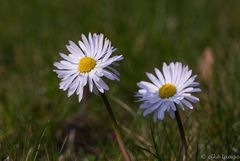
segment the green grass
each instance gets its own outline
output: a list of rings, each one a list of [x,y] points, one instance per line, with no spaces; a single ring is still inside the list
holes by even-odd
[[[240,30],[239,11],[240,4],[238,0],[225,1],[221,0],[180,1],[148,0],[143,1],[131,0],[114,1],[110,0],[75,1],[55,0],[14,0],[10,1],[1,1],[0,12],[0,161],[9,157],[10,161],[20,160],[31,161],[77,160],[82,161],[105,160],[123,160],[114,140],[110,122],[104,106],[100,98],[90,94],[79,104],[76,96],[67,99],[66,93],[58,89],[59,81],[53,71],[53,62],[59,60],[58,51],[66,52],[65,45],[70,40],[77,41],[82,33],[95,32],[104,33],[118,49],[117,54],[124,54],[125,60],[120,64],[121,82],[109,82],[111,89],[107,94],[114,108],[114,112],[121,125],[128,129],[124,133],[124,139],[133,159],[137,161],[170,161],[180,160],[181,156],[180,149],[181,145],[176,122],[168,117],[164,121],[153,124],[151,115],[143,119],[133,94],[137,89],[136,82],[146,79],[145,72],[152,72],[154,67],[161,67],[163,62],[180,61],[189,65],[195,73],[199,73],[198,61],[206,47],[212,47],[214,57],[213,74],[211,81],[205,83],[202,78],[198,76],[203,92],[199,96],[201,100],[194,111],[181,112],[189,145],[189,160],[202,160],[201,155],[217,154],[240,155],[240,88],[239,84],[240,80]],[[134,112],[129,112],[122,107],[123,103]],[[145,141],[140,141],[138,137],[143,137]],[[154,148],[153,140],[155,140],[156,148]]]

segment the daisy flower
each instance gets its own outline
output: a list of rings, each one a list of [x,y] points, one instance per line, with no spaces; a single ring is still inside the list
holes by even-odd
[[[89,91],[96,93],[99,91],[103,93],[109,89],[108,85],[104,82],[102,78],[105,77],[111,80],[119,80],[119,73],[111,66],[117,65],[116,62],[122,60],[124,56],[120,55],[111,57],[112,53],[117,49],[111,46],[111,42],[106,38],[105,39],[103,34],[98,34],[94,33],[93,36],[90,32],[87,39],[86,35],[81,35],[82,40],[78,40],[78,45],[71,41],[69,41],[69,45],[66,45],[67,50],[69,51],[68,55],[61,53],[58,54],[64,59],[53,64],[57,69],[53,71],[56,72],[61,81],[59,85],[59,88],[65,91],[68,90],[68,98],[75,93],[78,95],[79,102],[82,100],[84,87],[88,85]]]
[[[153,117],[155,122],[158,119],[163,121],[164,117],[165,111],[168,111],[171,117],[174,118],[177,105],[182,109],[187,108],[193,109],[192,103],[198,102],[199,100],[198,98],[192,95],[192,93],[198,92],[202,91],[196,86],[199,86],[199,82],[195,82],[196,75],[192,76],[192,70],[189,70],[188,66],[183,65],[182,63],[177,62],[175,63],[171,63],[168,65],[164,63],[162,68],[162,72],[156,68],[155,69],[156,76],[150,73],[146,73],[147,77],[149,78],[151,82],[142,81],[137,84],[140,89],[138,91],[136,95],[142,103],[139,108],[144,110],[143,115],[145,116],[153,112],[154,113]]]

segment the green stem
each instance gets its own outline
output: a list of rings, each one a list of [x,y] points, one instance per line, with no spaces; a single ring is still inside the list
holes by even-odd
[[[103,101],[105,105],[112,122],[113,129],[119,146],[125,161],[131,161],[130,157],[125,146],[124,142],[123,142],[119,127],[117,123],[116,119],[114,115],[110,104],[105,94],[106,93],[103,93],[99,92]]]
[[[175,112],[176,119],[178,126],[182,142],[182,160],[185,161],[186,161],[187,155],[187,143],[184,130],[182,123],[181,118],[177,109]]]

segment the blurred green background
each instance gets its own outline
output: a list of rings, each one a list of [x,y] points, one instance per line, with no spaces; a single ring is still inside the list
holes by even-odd
[[[125,141],[133,160],[148,161],[180,160],[180,141],[175,120],[171,120],[168,115],[164,121],[153,125],[151,116],[143,118],[133,95],[137,90],[136,82],[147,79],[144,72],[152,72],[154,67],[161,67],[163,62],[180,61],[190,66],[195,73],[199,75],[198,80],[201,84],[203,92],[197,96],[202,100],[193,111],[189,110],[181,113],[189,145],[189,160],[205,160],[200,156],[214,154],[240,155],[240,83],[240,0],[200,0],[196,1],[188,0],[141,0],[88,0],[69,1],[63,0],[0,0],[0,160],[21,161],[33,161],[37,160],[48,161],[59,161],[68,160],[91,161],[97,160],[108,161],[120,161],[122,158],[113,135],[110,122],[104,106],[100,98],[87,93],[84,99],[79,105],[76,95],[68,99],[66,93],[58,89],[59,80],[53,70],[53,63],[60,59],[58,52],[67,52],[65,46],[69,40],[78,41],[82,33],[86,34],[90,32],[103,33],[111,40],[114,47],[118,48],[117,54],[124,54],[125,60],[120,63],[121,82],[109,82],[111,89],[107,94],[114,108],[114,112],[122,127]],[[153,139],[157,143],[157,147],[153,147]]]

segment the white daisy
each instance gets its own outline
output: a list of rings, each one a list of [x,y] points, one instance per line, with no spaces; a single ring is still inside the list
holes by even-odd
[[[59,61],[54,63],[54,65],[58,69],[53,71],[57,73],[57,74],[61,81],[59,85],[64,91],[68,90],[68,98],[75,93],[78,95],[79,102],[82,100],[84,87],[88,84],[90,92],[94,92],[99,91],[102,93],[110,88],[108,86],[102,79],[103,75],[104,76],[111,80],[119,80],[119,73],[115,69],[110,66],[113,65],[117,65],[115,62],[122,60],[123,56],[121,55],[110,57],[115,50],[116,52],[116,48],[112,47],[110,42],[106,37],[105,39],[103,34],[93,34],[89,33],[88,40],[85,35],[81,34],[82,40],[79,40],[78,45],[71,41],[69,41],[69,45],[66,45],[66,47],[70,53],[67,55],[60,53],[60,55],[64,60]]]
[[[155,72],[157,77],[150,73],[146,73],[147,77],[152,81],[150,82],[142,81],[137,84],[140,88],[136,95],[140,99],[138,100],[144,102],[140,105],[140,109],[144,109],[143,115],[145,116],[153,112],[154,114],[154,121],[158,120],[163,120],[164,118],[165,111],[168,111],[171,117],[173,118],[175,117],[176,105],[179,105],[180,108],[184,109],[184,107],[189,107],[187,108],[193,109],[192,103],[198,102],[199,100],[198,98],[192,95],[192,93],[202,91],[196,86],[199,86],[199,82],[195,82],[196,75],[192,76],[192,70],[188,70],[188,66],[185,66],[178,62],[174,63],[171,63],[168,65],[164,62],[162,69],[163,72],[159,71],[159,69],[155,68]]]

